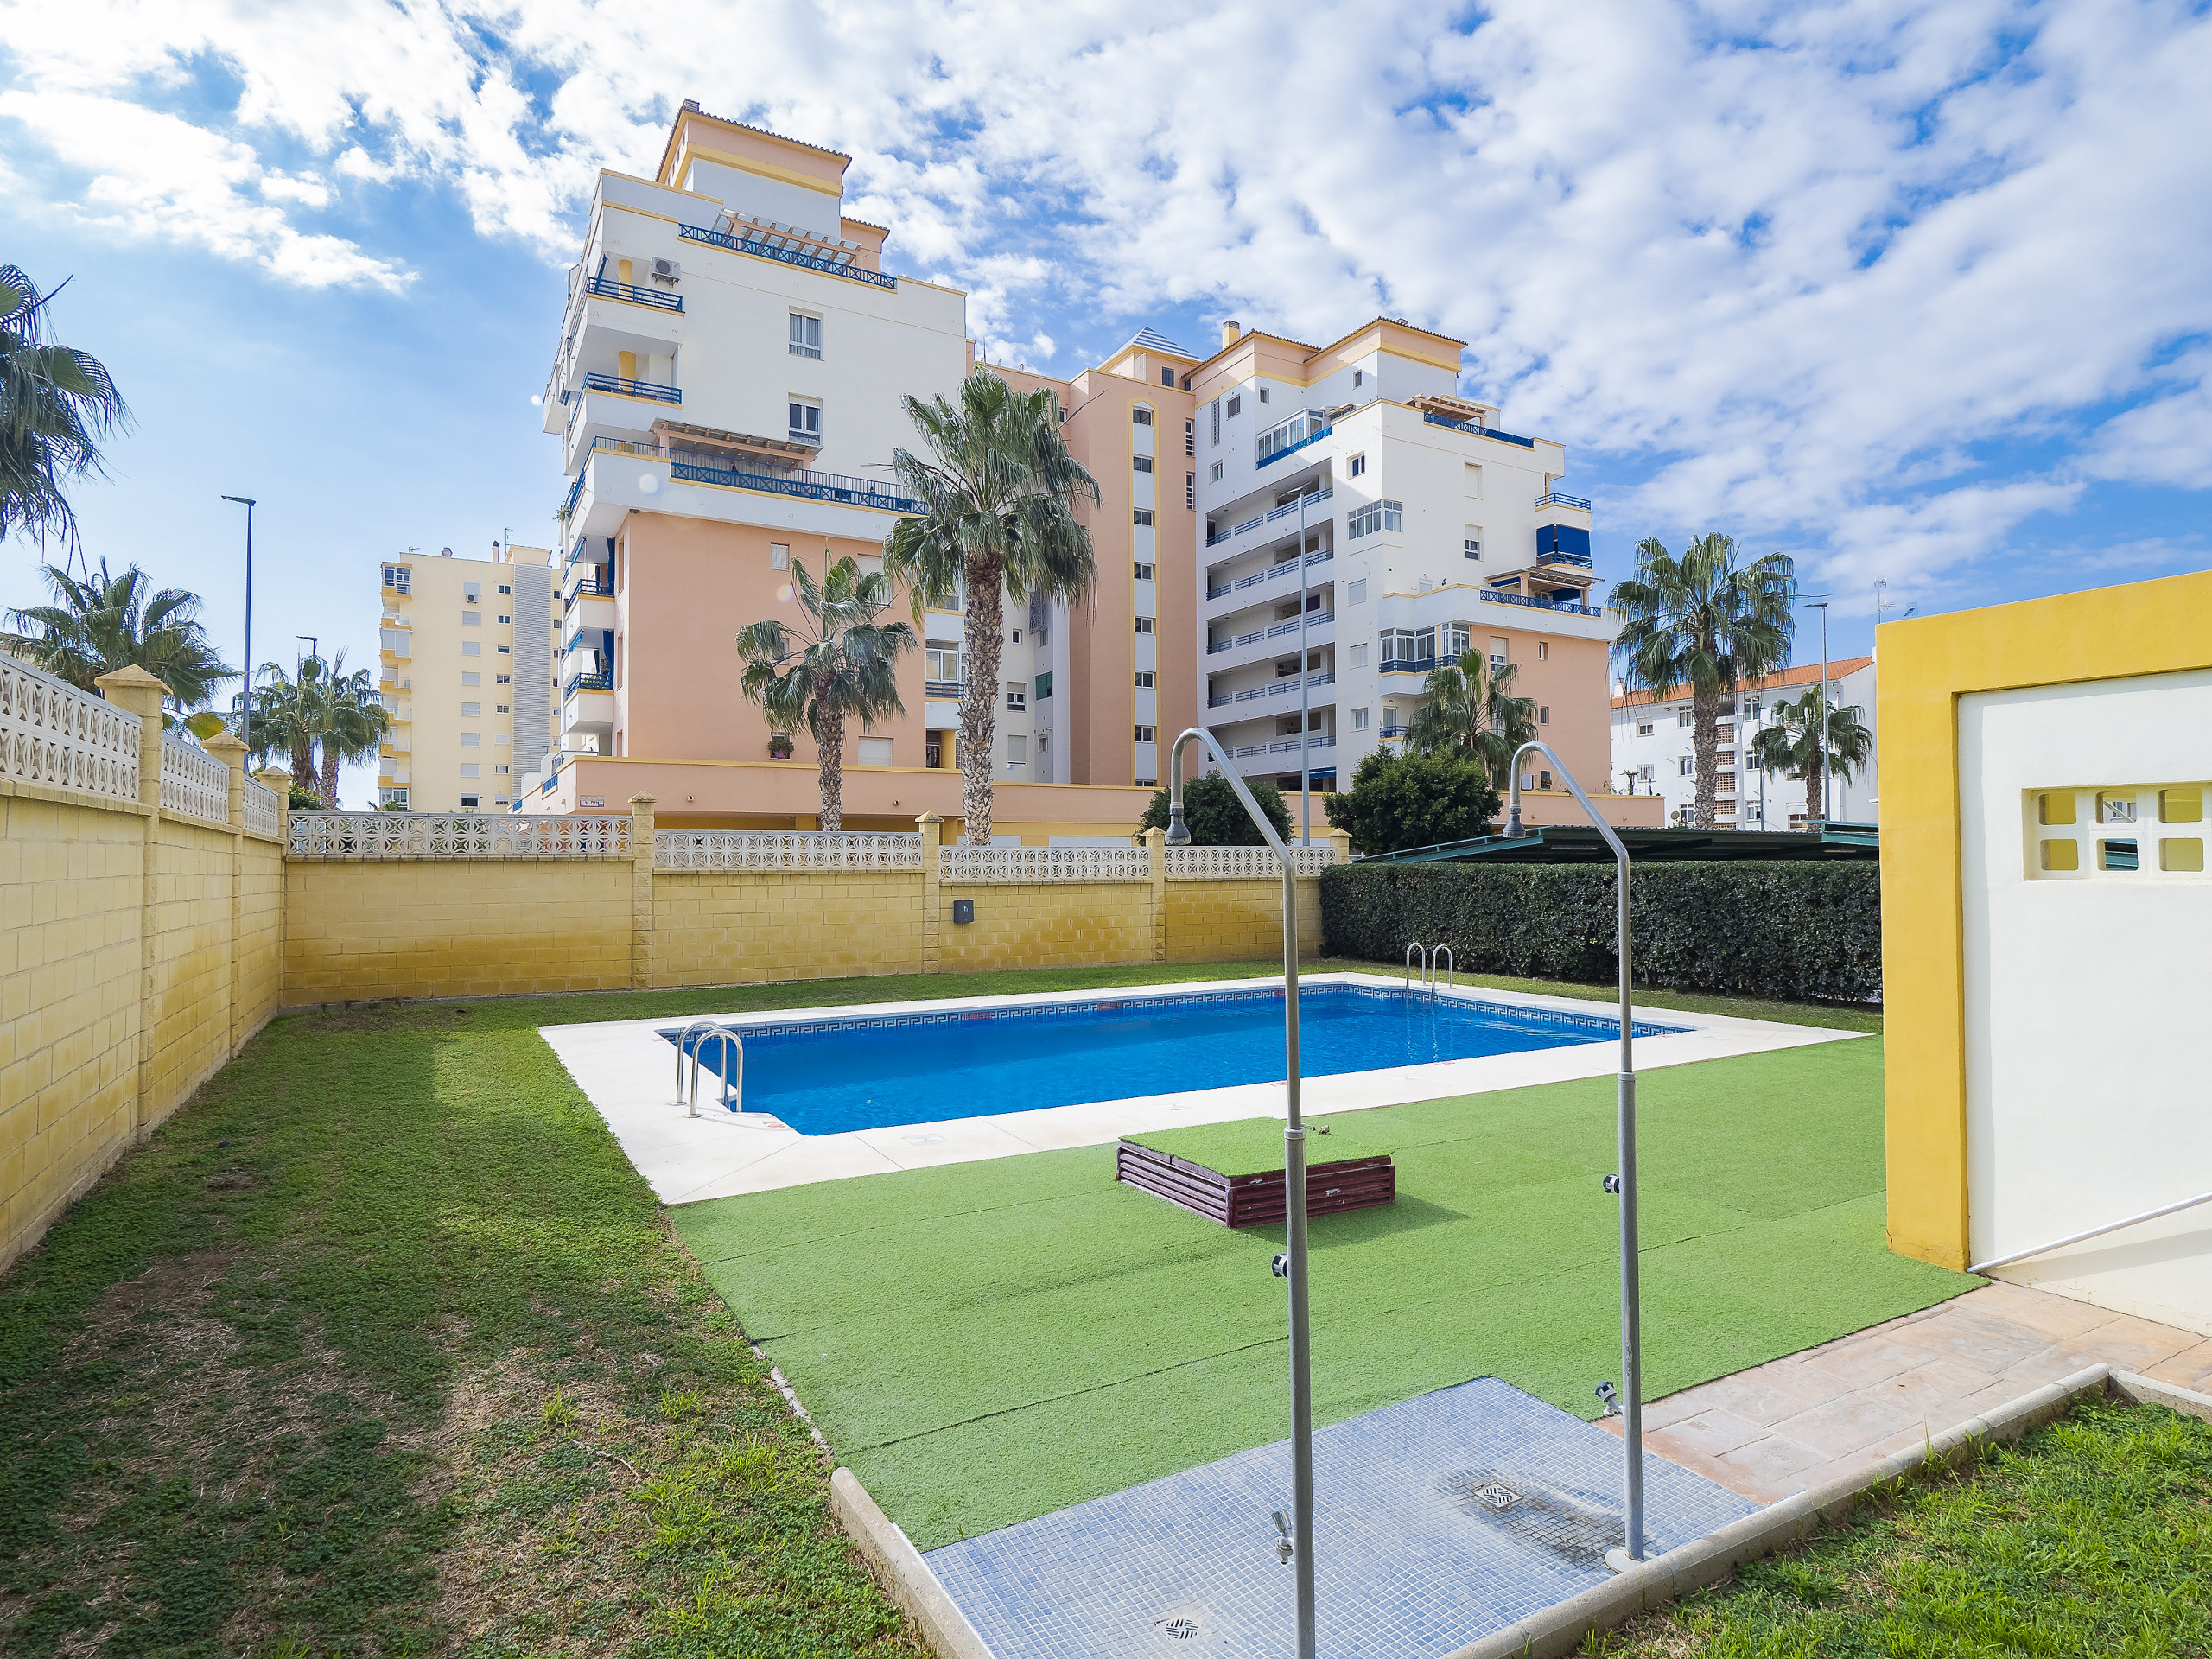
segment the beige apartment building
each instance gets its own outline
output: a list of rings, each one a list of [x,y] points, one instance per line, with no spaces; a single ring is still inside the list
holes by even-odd
[[[416,555],[381,561],[380,693],[392,724],[379,756],[378,804],[416,811],[505,811],[512,808],[518,779],[539,767],[558,736],[554,724],[555,556],[550,550],[510,544],[484,560]]]

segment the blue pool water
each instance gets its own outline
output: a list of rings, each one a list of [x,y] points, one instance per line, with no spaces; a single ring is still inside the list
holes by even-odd
[[[826,1020],[742,1025],[745,1109],[773,1115],[802,1134],[828,1134],[1268,1081],[1285,1077],[1281,987],[1185,995]],[[1306,988],[1300,994],[1301,1073],[1314,1077],[1607,1041],[1618,1033],[1618,1020],[1344,985]],[[710,1035],[696,1039],[707,1072],[699,1088],[702,1102],[714,1096],[722,1043]],[[1637,1035],[1662,1035],[1680,1028],[1637,1024]],[[659,1033],[673,1045],[681,1033],[671,1027]]]

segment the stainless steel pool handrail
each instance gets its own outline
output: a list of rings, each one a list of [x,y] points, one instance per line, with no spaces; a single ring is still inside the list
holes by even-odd
[[[1446,965],[1447,976],[1447,988],[1456,989],[1456,964],[1450,946],[1440,943],[1431,948],[1434,957],[1441,957]],[[1432,967],[1429,983],[1430,994],[1433,999],[1435,993],[1433,970]]]
[[[695,1033],[710,1033],[724,1039],[719,1077],[724,1091],[721,1103],[734,1111],[742,1111],[744,1052],[741,1039],[734,1029],[711,1020],[696,1019],[683,1028],[677,1041],[677,1097],[673,1104],[684,1105],[683,1066],[687,1053],[692,1063],[691,1083],[689,1098],[689,1116],[697,1117],[697,1098],[701,1063],[698,1057],[698,1044],[692,1040]],[[734,1049],[737,1063],[734,1098],[728,1058]]]
[[[1297,1659],[1316,1659],[1314,1512],[1312,1433],[1312,1371],[1308,1286],[1308,1200],[1300,1074],[1296,869],[1293,855],[1211,732],[1193,726],[1177,737],[1170,749],[1170,823],[1164,839],[1169,845],[1187,846],[1192,842],[1183,807],[1182,757],[1187,744],[1201,742],[1283,868],[1282,914],[1285,997],[1284,1031],[1287,1104],[1285,1141],[1286,1250],[1277,1260],[1276,1272],[1287,1281],[1291,1382],[1294,1528],[1288,1537],[1294,1573]]]
[[[1423,988],[1429,985],[1429,972],[1427,948],[1416,942],[1408,944],[1404,962],[1404,992],[1409,996],[1413,988],[1412,973],[1414,955],[1418,952],[1421,956]]]

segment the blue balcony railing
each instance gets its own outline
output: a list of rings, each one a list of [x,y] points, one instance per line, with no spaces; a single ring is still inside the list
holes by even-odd
[[[770,471],[766,466],[756,469],[736,466],[734,460],[701,451],[613,438],[601,434],[593,440],[592,450],[670,461],[672,476],[686,481],[778,493],[895,512],[919,513],[921,504],[878,480],[798,468]]]
[[[1592,512],[1592,501],[1587,499],[1552,492],[1535,498],[1535,505],[1538,510],[1551,506],[1564,507],[1586,512]]]
[[[1256,452],[1255,467],[1262,468],[1328,435],[1332,429],[1325,411],[1307,410],[1282,423],[1259,436],[1255,442]]]
[[[682,404],[683,397],[680,389],[675,386],[647,382],[590,371],[584,377],[586,388],[674,404]]]
[[[1382,673],[1406,672],[1429,673],[1438,666],[1438,659],[1433,657],[1416,658],[1394,658],[1386,656],[1380,664],[1377,671]]]
[[[1586,553],[1571,552],[1556,550],[1543,550],[1539,551],[1536,562],[1538,565],[1561,565],[1586,569],[1592,568],[1592,556]]]
[[[1425,423],[1533,449],[1535,440],[1445,416],[1432,410],[1423,410]]]
[[[604,579],[588,577],[579,580],[569,592],[570,599],[596,596],[612,596],[613,591],[610,582]]]
[[[581,470],[560,511],[558,517],[564,523],[572,518],[577,505],[584,483],[584,475]]]
[[[588,284],[588,292],[597,296],[614,299],[678,313],[684,309],[681,296],[664,291],[644,288],[607,278],[594,276]]]
[[[1593,618],[1601,617],[1602,608],[1575,602],[1555,601],[1545,598],[1484,589],[1479,595],[1484,601],[1493,602]]]
[[[564,687],[564,695],[572,696],[581,692],[610,692],[613,689],[611,671],[603,671],[595,673],[581,673],[571,677]]]
[[[931,680],[925,683],[925,696],[943,699],[957,699],[964,697],[966,687],[964,682]]]
[[[810,256],[790,245],[772,246],[767,242],[730,235],[699,227],[681,225],[678,235],[683,238],[751,256],[769,259],[893,290],[897,289],[896,279],[880,272],[860,268],[852,264]]]

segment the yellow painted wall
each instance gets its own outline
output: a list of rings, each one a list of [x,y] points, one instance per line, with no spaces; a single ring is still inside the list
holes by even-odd
[[[1001,969],[1148,963],[1154,959],[1151,884],[1144,881],[942,885],[939,888],[941,966],[948,973]],[[957,926],[951,920],[955,899],[975,900],[975,921]]]
[[[1878,741],[1883,759],[1882,875],[1888,1234],[1891,1249],[1957,1269],[1967,1265],[1967,1130],[1957,699],[1970,693],[2071,683],[2212,667],[2212,574],[2198,574],[1885,625],[1877,630]]]
[[[283,1001],[288,1007],[365,1000],[629,988],[632,983],[632,864],[625,861],[519,859],[394,861],[289,861],[285,870]]]
[[[924,893],[919,874],[869,871],[751,874],[716,871],[663,871],[653,877],[652,982],[658,986],[699,986],[923,971]]]
[[[1279,880],[1234,881],[1170,881],[1164,884],[1165,960],[1177,962],[1281,957],[1281,885]],[[1319,880],[1299,880],[1298,918],[1301,958],[1317,955],[1322,941]]]

